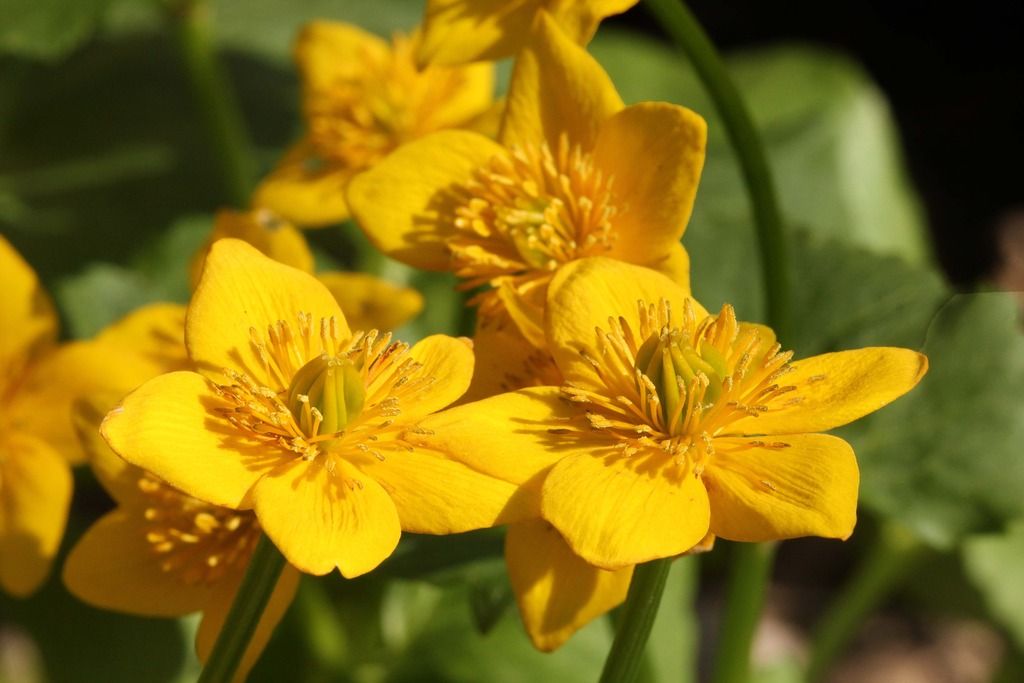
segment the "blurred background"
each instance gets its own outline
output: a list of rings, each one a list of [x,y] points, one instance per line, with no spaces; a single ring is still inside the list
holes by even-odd
[[[986,0],[945,8],[932,3],[835,0],[829,3],[697,0],[691,7],[723,51],[767,144],[792,240],[797,322],[788,345],[801,355],[877,343],[924,347],[932,360],[931,375],[914,394],[875,417],[841,431],[856,447],[863,469],[861,523],[850,542],[799,541],[782,544],[755,652],[758,682],[795,682],[827,620],[853,589],[867,608],[849,627],[853,636],[826,675],[829,681],[972,682],[1024,680],[1024,400],[1024,348],[1013,296],[965,293],[1024,289],[1024,199],[1019,169],[1024,153],[1024,56],[1019,47],[1024,5]],[[66,338],[86,338],[145,302],[188,298],[187,265],[230,196],[195,87],[193,4],[152,0],[5,0],[0,7],[0,230],[35,268],[58,303]],[[308,579],[251,679],[387,681],[595,681],[610,640],[611,621],[595,622],[555,655],[536,654],[522,636],[503,572],[500,535],[489,532],[450,539],[407,538],[394,558],[367,579]],[[642,6],[606,23],[591,47],[628,102],[659,99],[685,104],[710,120],[709,153],[694,215],[683,241],[692,254],[694,291],[710,309],[731,301],[745,320],[762,318],[759,272],[747,199],[728,141],[700,84]],[[0,681],[183,681],[198,671],[191,647],[196,621],[143,619],[105,613],[76,602],[60,585],[58,568],[44,590],[26,601],[0,595]],[[264,174],[301,131],[298,81],[289,50],[298,26],[317,17],[349,21],[383,35],[416,25],[423,8],[417,0],[214,0],[203,14],[198,36],[215,50],[245,121],[254,169]],[[730,547],[721,542],[713,554],[677,561],[652,641],[647,681],[697,681],[707,676]],[[405,338],[472,329],[446,277],[418,273],[374,254],[352,225],[307,233],[321,267],[363,268],[424,290],[428,310],[399,333]],[[79,471],[65,550],[111,503],[87,471]]]

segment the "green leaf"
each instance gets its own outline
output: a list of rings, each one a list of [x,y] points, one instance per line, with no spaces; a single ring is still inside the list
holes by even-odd
[[[1003,625],[1016,641],[1018,648],[1024,649],[1024,519],[1019,519],[1010,524],[1004,532],[973,536],[966,540],[962,549],[964,565],[968,575],[982,594],[992,615]]]
[[[842,431],[856,445],[862,469],[862,502],[874,511],[896,519],[936,547],[950,547],[966,534],[995,528],[1007,520],[1024,515],[1024,458],[1020,458],[1020,445],[1024,440],[1024,337],[1020,331],[1016,303],[1010,295],[992,294],[957,296],[941,310],[931,326],[923,351],[928,355],[931,369],[916,389],[892,405]]]
[[[108,0],[76,0],[70,3],[59,0],[5,0],[0,7],[0,51],[37,59],[53,60],[64,56],[90,37],[102,18]]]
[[[929,257],[923,214],[911,189],[898,143],[895,125],[883,95],[860,68],[843,57],[826,51],[786,46],[737,54],[727,62],[766,145],[784,216],[791,225],[802,226],[879,252],[899,255],[914,263],[924,263]],[[752,224],[749,204],[736,160],[714,107],[687,62],[668,47],[629,33],[602,30],[590,49],[609,72],[626,101],[661,100],[683,104],[704,116],[709,122],[709,151],[689,231],[715,234],[723,223]]]

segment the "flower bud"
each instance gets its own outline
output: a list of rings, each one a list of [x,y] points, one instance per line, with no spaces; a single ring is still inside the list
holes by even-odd
[[[347,425],[361,413],[365,399],[365,389],[361,373],[349,360],[323,354],[306,363],[295,374],[288,391],[287,405],[303,433],[310,437],[320,434],[330,434],[343,431]]]

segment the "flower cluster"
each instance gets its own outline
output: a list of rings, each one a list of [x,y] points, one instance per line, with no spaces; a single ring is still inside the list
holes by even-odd
[[[688,255],[680,243],[695,201],[705,154],[706,122],[687,108],[659,101],[625,105],[607,74],[585,49],[600,20],[636,2],[429,0],[423,28],[387,42],[349,25],[316,21],[297,40],[306,132],[256,190],[247,211],[223,211],[191,270],[194,292],[188,307],[158,304],[135,312],[91,341],[55,346],[56,319],[32,272],[7,243],[0,241],[0,269],[10,283],[1,307],[0,586],[23,595],[40,584],[59,544],[71,494],[70,466],[85,454],[117,505],[77,543],[64,567],[64,582],[79,598],[107,609],[164,616],[204,612],[196,643],[202,658],[211,651],[261,533],[289,561],[246,653],[239,675],[251,667],[294,594],[299,573],[359,576],[374,569],[394,552],[402,533],[447,534],[507,524],[507,567],[527,633],[538,648],[552,651],[583,625],[624,601],[635,564],[711,549],[715,537],[751,542],[806,536],[848,538],[856,521],[859,468],[849,443],[823,433],[876,410],[912,389],[928,369],[925,356],[902,348],[865,348],[795,360],[766,326],[739,321],[730,305],[709,313],[690,295]],[[408,345],[391,334],[424,305],[420,294],[359,273],[317,272],[300,228],[332,225],[350,217],[382,253],[417,268],[454,273],[478,316],[473,340],[437,334]],[[493,58],[516,57],[506,98],[494,102]]]

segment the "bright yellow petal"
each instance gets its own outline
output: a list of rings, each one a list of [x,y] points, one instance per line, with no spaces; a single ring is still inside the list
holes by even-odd
[[[63,535],[72,492],[72,477],[67,464],[47,443],[27,435],[13,433],[6,434],[0,455],[0,585],[7,593],[23,597],[35,591],[46,577]]]
[[[57,335],[57,318],[51,301],[41,285],[36,274],[4,237],[0,234],[0,282],[3,286],[4,294],[0,303],[0,329],[3,333],[0,337],[0,391],[5,390],[32,355],[53,343]]]
[[[214,408],[227,405],[214,393],[207,379],[193,372],[174,372],[154,378],[130,394],[105,419],[101,428],[102,435],[114,451],[128,462],[148,470],[181,491],[212,504],[235,508],[248,507],[248,493],[259,477],[277,462],[281,455],[263,443],[247,439],[235,428],[214,412]]]
[[[40,359],[38,363],[32,366],[8,405],[8,415],[12,429],[28,433],[46,441],[72,464],[84,463],[84,453],[74,431],[72,420],[72,405],[77,398],[100,392],[114,392],[123,395],[151,375],[151,364],[140,355],[130,354],[119,355],[107,347],[91,342],[74,342],[62,346]]]
[[[143,373],[130,389],[158,374],[190,368],[190,363],[185,347],[184,336],[186,309],[183,305],[167,303],[157,303],[142,307],[130,313],[116,323],[106,328],[96,337],[95,342],[110,348],[110,353],[119,359],[131,353],[149,365],[141,365],[138,369]]]
[[[388,43],[380,37],[347,23],[323,20],[308,22],[299,33],[294,48],[294,55],[304,86],[307,90],[326,90],[337,84],[338,80],[353,77],[368,59],[375,62],[383,60],[390,50]]]
[[[911,390],[927,372],[928,360],[924,355],[908,349],[885,347],[870,347],[815,356],[792,363],[793,370],[780,378],[779,384],[796,386],[796,390],[783,394],[776,402],[768,404],[769,410],[754,417],[746,417],[728,426],[729,434],[786,434],[824,431],[849,423],[886,405]]]
[[[623,602],[627,594],[633,571],[632,566],[617,570],[605,570],[588,564],[572,552],[557,530],[542,519],[510,525],[506,539],[505,552],[509,576],[526,630],[535,647],[546,652],[555,650],[580,628]]]
[[[327,287],[339,304],[352,330],[394,330],[418,315],[423,307],[423,297],[417,290],[393,284],[369,274],[350,272],[326,272],[318,275],[318,279]]]
[[[690,282],[690,259],[687,252],[681,243],[677,243],[671,246],[667,256],[653,262],[642,264],[665,275],[682,288],[685,293],[692,296]]]
[[[707,314],[700,305],[687,297],[687,291],[662,274],[649,269],[606,258],[589,258],[573,262],[561,268],[549,288],[546,327],[553,357],[567,380],[585,384],[598,383],[593,369],[579,354],[580,345],[594,346],[598,342],[596,328],[607,329],[609,317],[624,318],[635,333],[639,328],[638,300],[654,305],[662,299],[668,301],[674,316],[680,316],[689,301],[699,319]]]
[[[436,130],[451,128],[470,128],[478,131],[474,126],[479,117],[485,116],[492,107],[495,90],[495,66],[491,63],[477,63],[455,68],[437,67],[431,68],[424,74],[425,78],[443,78],[447,72],[458,81],[458,87],[451,89],[448,97],[431,111],[431,121]]]
[[[292,603],[301,577],[300,573],[290,566],[285,566],[272,594],[252,636],[233,679],[237,683],[242,683],[259,658],[270,639],[274,630]],[[240,574],[234,581],[226,581],[216,585],[210,600],[202,606],[203,617],[196,635],[196,649],[199,660],[205,664],[208,659],[225,622],[232,603],[237,593],[241,578]]]
[[[312,315],[313,326],[318,330],[321,319],[333,317],[337,322],[339,338],[343,340],[351,335],[343,314],[331,293],[314,276],[274,261],[244,242],[227,238],[213,245],[201,279],[189,307],[185,335],[190,356],[200,371],[218,374],[225,367],[245,372],[256,381],[275,390],[283,390],[289,378],[282,381],[265,369],[252,344],[251,328],[265,339],[268,326],[284,320],[297,335],[299,314]],[[320,334],[313,332],[313,354],[320,351]]]
[[[314,261],[313,256],[301,232],[289,223],[279,218],[266,208],[248,211],[222,210],[217,213],[213,229],[206,243],[194,257],[190,267],[190,279],[193,290],[198,283],[206,257],[212,244],[219,239],[234,238],[247,242],[264,254],[277,261],[310,273],[314,272]]]
[[[399,516],[389,495],[378,483],[342,460],[335,460],[333,470],[329,471],[321,458],[309,463],[299,459],[278,468],[260,480],[254,491],[255,511],[263,529],[292,565],[304,572],[319,575],[327,574],[337,567],[347,579],[370,572],[392,553],[398,542],[401,532]]]
[[[592,150],[604,121],[623,108],[623,104],[611,80],[594,58],[562,33],[548,13],[540,13],[534,27],[530,42],[518,56],[512,76],[507,97],[508,104],[500,138],[508,146],[547,143],[552,150],[557,150],[563,135],[571,145],[579,145],[585,151]]]
[[[727,540],[756,542],[810,536],[845,539],[852,533],[856,520],[859,472],[853,451],[843,439],[821,434],[774,436],[770,444],[788,444],[784,447],[764,447],[740,438],[719,438],[714,440],[716,451],[709,462],[703,476],[711,504],[711,531]]]
[[[704,161],[706,144],[706,123],[698,114],[679,106],[665,103],[641,103],[622,110],[604,122],[597,137],[594,152],[595,164],[612,178],[612,189],[619,212],[614,215],[614,228],[618,237],[609,256],[638,264],[649,263],[654,255],[667,254],[681,238],[691,214]]]
[[[528,33],[535,14],[545,0],[521,0],[517,2],[506,0],[428,0],[423,23],[417,58],[420,65],[453,65],[484,60],[495,60],[515,54]]]
[[[134,504],[142,498],[138,483],[143,474],[141,469],[125,461],[114,452],[100,434],[100,428],[104,418],[111,409],[116,406],[121,397],[113,394],[99,394],[77,401],[73,409],[73,424],[92,470],[102,486],[119,504]]]
[[[473,380],[467,392],[462,398],[462,403],[490,397],[497,394],[534,386],[561,386],[563,379],[547,349],[539,349],[524,339],[512,321],[505,316],[488,319],[479,315],[474,341],[475,362]]]
[[[427,434],[411,434],[408,438],[416,443],[440,452],[467,464],[474,469],[515,484],[523,484],[537,479],[554,464],[568,454],[589,452],[590,443],[574,444],[567,435],[552,434],[550,430],[562,426],[567,418],[580,417],[581,410],[561,398],[560,390],[555,387],[541,387],[503,394],[446,410],[431,416],[420,423]]]
[[[636,4],[639,0],[588,0],[584,2],[577,0],[555,0],[549,3],[549,10],[563,31],[578,44],[585,46],[592,38],[603,18],[624,12]]]
[[[464,184],[472,177],[473,172],[504,151],[498,144],[478,133],[450,130],[431,134],[402,146],[368,171],[360,174],[348,185],[348,199],[353,215],[370,240],[385,253],[405,263],[427,270],[448,270],[452,265],[445,242],[454,229],[452,223],[455,205],[459,200],[451,190],[453,186]]]
[[[515,502],[518,487],[479,472],[460,462],[448,458],[441,453],[422,448],[386,450],[386,444],[382,444],[385,458],[383,462],[369,456],[359,463],[360,469],[373,478],[387,491],[397,509],[403,530],[416,533],[435,534],[450,534],[494,526],[525,517],[529,512]]]
[[[164,559],[147,539],[152,525],[145,520],[143,508],[121,508],[104,516],[89,528],[69,554],[63,569],[63,580],[69,591],[78,598],[96,607],[138,615],[162,617],[177,617],[199,610],[210,601],[215,588],[203,582],[186,583],[177,572],[165,571],[161,565]]]
[[[547,283],[542,280],[536,281],[528,285],[516,287],[511,281],[506,279],[499,284],[496,290],[496,294],[504,306],[505,311],[520,333],[529,343],[538,348],[547,348],[544,327],[544,314],[547,295]]]
[[[336,162],[322,157],[308,140],[302,140],[288,151],[274,170],[260,182],[253,194],[252,204],[255,209],[268,209],[284,219],[301,227],[324,227],[339,223],[349,217],[349,211],[345,196],[345,190],[352,177],[359,169],[345,167]]]
[[[709,528],[709,503],[704,485],[695,475],[678,470],[660,450],[641,451],[631,456],[623,456],[617,449],[607,448],[601,451],[570,456],[560,461],[545,477],[542,492],[542,515],[559,530],[574,552],[587,562],[609,570],[684,553],[704,538]]]
[[[415,344],[409,351],[410,356],[423,366],[411,377],[432,377],[430,387],[416,395],[415,401],[400,405],[402,422],[411,421],[442,409],[453,403],[464,394],[469,386],[473,372],[473,359],[472,342],[466,338],[456,338],[443,335],[432,335]]]

